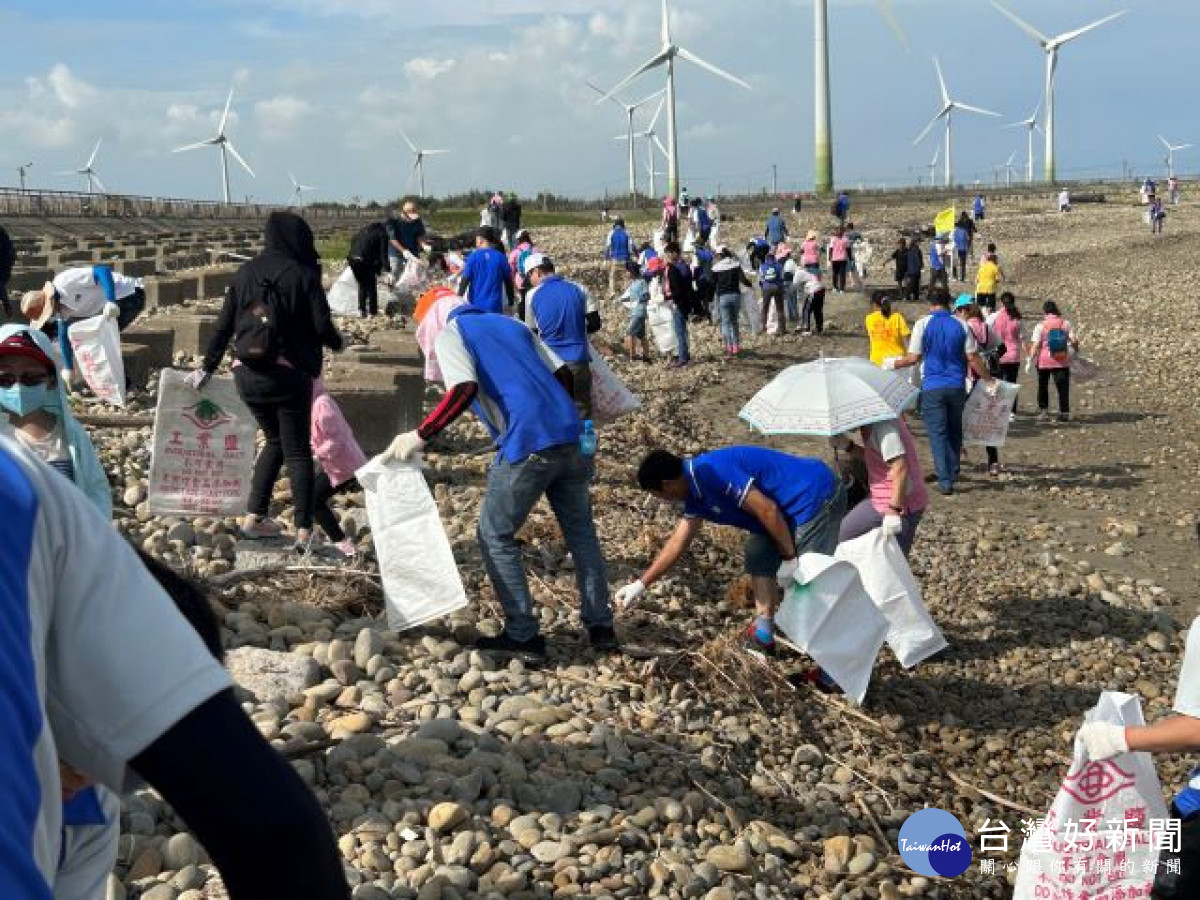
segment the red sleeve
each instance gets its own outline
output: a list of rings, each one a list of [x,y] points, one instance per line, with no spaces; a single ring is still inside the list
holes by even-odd
[[[463,382],[456,385],[447,392],[440,403],[417,429],[418,436],[425,441],[430,440],[447,427],[470,406],[477,393],[477,382]]]

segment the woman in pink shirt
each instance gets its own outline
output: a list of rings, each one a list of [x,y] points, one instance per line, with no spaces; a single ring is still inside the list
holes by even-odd
[[[987,322],[1004,345],[1004,351],[999,358],[999,378],[1008,383],[1017,384],[1022,356],[1022,314],[1017,306],[1015,296],[1007,291],[1001,294],[1000,299],[1001,309],[988,317]],[[1014,419],[1017,411],[1017,401],[1014,397],[1012,415]]]
[[[1038,374],[1037,402],[1040,418],[1049,418],[1049,381],[1053,379],[1058,397],[1059,407],[1058,422],[1069,421],[1070,409],[1069,403],[1071,351],[1078,349],[1079,343],[1074,336],[1071,323],[1063,318],[1055,301],[1046,301],[1043,305],[1044,319],[1035,327],[1027,350],[1029,355],[1036,363]]]
[[[845,291],[847,273],[850,251],[850,241],[845,236],[844,228],[839,227],[834,236],[830,239],[828,252],[832,268],[832,282],[834,291],[840,293]]]
[[[366,457],[337,404],[327,393],[322,379],[318,377],[313,382],[311,437],[313,454],[322,468],[314,483],[314,519],[345,558],[354,558],[357,554],[357,547],[346,536],[329,506],[330,499],[337,494],[358,489],[358,483],[354,473],[366,463]]]
[[[846,514],[840,525],[839,542],[853,539],[878,528],[896,537],[897,542],[907,557],[911,551],[918,525],[928,505],[929,498],[914,438],[902,419],[898,418],[864,426],[858,430],[862,446],[855,444],[844,434],[831,439],[836,449],[862,459],[867,470],[869,495]]]
[[[817,231],[809,230],[801,246],[801,266],[813,275],[820,275],[820,248]]]

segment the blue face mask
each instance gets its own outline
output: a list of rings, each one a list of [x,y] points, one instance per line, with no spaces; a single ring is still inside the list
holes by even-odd
[[[18,383],[10,387],[0,389],[0,406],[19,417],[23,417],[41,409],[56,414],[60,406],[57,388],[45,385],[29,386]]]

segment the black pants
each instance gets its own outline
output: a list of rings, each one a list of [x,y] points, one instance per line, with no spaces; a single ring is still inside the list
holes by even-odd
[[[1012,384],[1018,384],[1020,365],[1019,361],[1014,363],[999,363],[999,376],[1002,381]],[[1013,414],[1017,412],[1018,401],[1017,397],[1014,397],[1012,409]]]
[[[966,280],[968,250],[956,251],[956,262],[952,263],[952,267],[955,267],[954,275],[958,280]]]
[[[995,311],[996,305],[996,295],[993,293],[981,293],[976,295],[976,303],[983,309],[989,311]]]
[[[331,483],[327,474],[322,471],[316,475],[314,483],[314,519],[329,539],[336,543],[345,540],[346,536],[337,519],[329,507],[329,501],[334,496],[360,488],[356,478],[352,478],[335,487]]]
[[[1049,411],[1049,383],[1052,376],[1057,394],[1060,415],[1069,414],[1070,410],[1069,396],[1070,392],[1070,369],[1065,367],[1052,369],[1038,369],[1038,381],[1037,402],[1039,411]]]
[[[907,274],[905,282],[905,298],[911,302],[918,302],[920,299],[921,277],[921,272],[913,274]]]
[[[777,285],[767,285],[762,288],[761,329],[765,334],[767,330],[770,311],[772,304],[776,305],[777,321],[777,334],[786,334],[786,311],[783,286]]]
[[[234,368],[235,381],[239,394],[254,416],[265,437],[265,443],[255,462],[248,508],[251,514],[263,517],[267,515],[274,486],[284,461],[286,460],[295,512],[295,528],[311,528],[313,520],[314,469],[311,451],[311,422],[312,380],[308,375],[293,368],[278,365],[256,371],[244,365]]]
[[[123,331],[144,311],[146,300],[144,289],[138,287],[133,293],[116,301],[119,311],[117,322],[118,330]]]
[[[694,295],[694,314],[693,318],[697,321],[708,321],[711,314],[711,305],[715,296],[715,282],[708,279],[697,280]]]
[[[378,299],[377,274],[374,269],[362,260],[352,258],[347,261],[352,270],[358,284],[359,307],[361,316],[374,316],[378,314]]]
[[[848,264],[847,260],[832,261],[832,280],[833,288],[838,291],[844,291],[846,287],[846,280]]]
[[[823,289],[806,296],[802,315],[801,330],[806,331],[813,330],[817,333],[823,333],[825,290]],[[811,322],[815,322],[815,329],[810,328]]]
[[[949,280],[946,270],[944,269],[931,269],[930,280],[929,287],[931,291],[938,285],[947,290],[949,289]]]

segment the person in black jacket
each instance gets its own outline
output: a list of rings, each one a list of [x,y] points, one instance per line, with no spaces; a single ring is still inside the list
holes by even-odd
[[[909,240],[906,261],[906,295],[911,302],[919,302],[924,259],[918,236],[914,236]]]
[[[521,228],[522,207],[515,193],[509,193],[501,206],[500,215],[503,228],[503,240],[506,247],[511,249],[516,246],[516,236]]]
[[[312,537],[314,472],[311,451],[311,420],[312,380],[321,374],[323,348],[340,351],[344,341],[334,325],[321,282],[321,270],[312,232],[305,219],[291,212],[273,212],[267,220],[264,251],[240,268],[223,306],[200,370],[189,376],[189,383],[199,391],[217,369],[232,338],[237,355],[238,340],[247,329],[247,311],[255,304],[265,302],[270,311],[270,327],[279,351],[276,360],[252,364],[241,361],[233,368],[236,389],[262,429],[266,441],[255,463],[247,515],[242,527],[243,537],[257,539],[281,535],[282,527],[268,517],[268,506],[284,459],[287,463],[294,505],[297,550],[307,546]]]
[[[366,226],[357,233],[352,240],[347,261],[354,274],[358,287],[360,314],[364,317],[378,315],[378,299],[377,278],[389,270],[389,254],[390,239],[386,225],[380,221]]]
[[[4,228],[0,225],[0,301],[3,305],[4,314],[7,319],[12,316],[7,286],[15,261],[15,249],[8,234]]]

